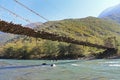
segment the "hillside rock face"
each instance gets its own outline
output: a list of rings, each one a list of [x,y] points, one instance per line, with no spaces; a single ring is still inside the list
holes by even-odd
[[[0,32],[0,44],[3,44],[9,40],[14,38],[16,36],[13,34],[4,33]]]
[[[102,18],[113,20],[119,23],[120,23],[120,4],[118,4],[118,5],[111,7],[105,10],[97,17]]]

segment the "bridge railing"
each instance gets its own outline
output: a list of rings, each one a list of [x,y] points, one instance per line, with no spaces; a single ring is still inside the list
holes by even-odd
[[[71,43],[79,45],[89,46],[90,47],[94,47],[102,49],[108,49],[113,47],[108,47],[103,45],[95,44],[88,42],[87,42],[76,40],[72,38],[65,36],[61,36],[53,33],[42,31],[37,31],[37,32],[30,28],[26,27],[24,27],[18,24],[14,24],[10,22],[10,23],[4,21],[0,21],[0,31],[8,33],[16,34],[21,35],[25,35],[33,37],[38,38],[46,39],[54,41],[59,41],[64,42]]]

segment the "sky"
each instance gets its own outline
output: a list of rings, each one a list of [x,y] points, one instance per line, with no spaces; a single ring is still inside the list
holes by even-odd
[[[66,19],[71,18],[82,18],[90,16],[96,17],[103,11],[108,8],[116,5],[120,3],[120,0],[17,0],[20,2],[36,12],[43,16],[50,21]],[[26,19],[28,19],[30,22],[28,22],[25,21],[14,16],[8,12],[3,10],[3,9],[0,8],[0,19],[10,22],[11,21],[17,24],[24,24],[22,25],[28,24],[31,22],[46,22],[47,21],[34,14],[28,10],[21,6],[15,2],[13,1],[15,0],[0,0],[0,6],[2,6],[21,16]]]

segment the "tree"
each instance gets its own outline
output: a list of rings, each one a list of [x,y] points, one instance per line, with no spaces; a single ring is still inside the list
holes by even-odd
[[[12,58],[14,53],[14,48],[13,47],[9,47],[4,49],[4,54],[3,52],[4,56],[4,57],[8,58]]]
[[[69,47],[69,52],[68,52],[70,57],[73,58],[77,58],[85,56],[83,54],[83,48],[82,50],[81,46],[73,44],[70,44]]]
[[[39,46],[35,46],[35,48],[34,46],[30,52],[29,57],[29,58],[33,58],[31,59],[36,58],[34,59],[39,59],[43,57],[43,55],[42,57],[43,53],[41,49],[43,49]]]
[[[66,58],[66,54],[67,56],[69,51],[69,46],[68,48],[69,44],[65,43],[59,43],[58,47],[59,49],[59,58],[61,59],[65,59]]]
[[[44,52],[47,56],[50,56],[48,57],[52,59],[57,57],[59,52],[58,46],[58,42],[55,42],[47,40],[48,41],[45,41],[43,46]]]

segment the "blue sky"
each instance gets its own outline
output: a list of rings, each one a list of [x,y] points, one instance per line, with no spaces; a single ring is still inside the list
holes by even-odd
[[[38,13],[51,21],[55,20],[59,20],[69,18],[84,18],[82,17],[92,16],[97,17],[101,12],[107,8],[112,7],[110,6],[114,6],[120,3],[120,0],[17,0],[20,2],[24,4],[35,11],[38,12]],[[8,9],[25,18],[28,19],[32,22],[44,22],[46,21],[42,19],[37,16],[14,2],[14,0],[0,0],[0,5]],[[20,19],[15,17],[9,13],[5,11],[0,8],[0,19],[7,21],[11,21],[18,24],[29,24],[29,23],[24,21]]]

